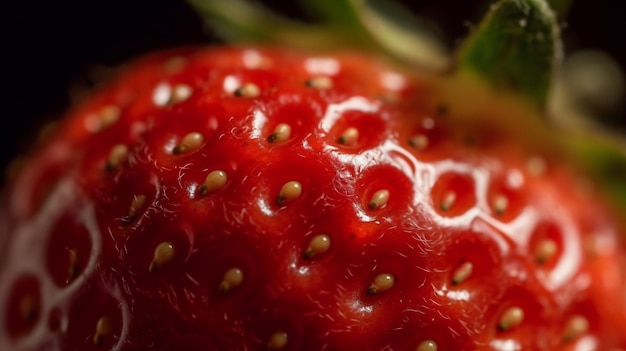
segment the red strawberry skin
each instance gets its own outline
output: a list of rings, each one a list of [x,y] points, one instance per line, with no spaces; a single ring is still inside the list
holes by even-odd
[[[313,55],[272,48],[187,48],[153,55],[130,64],[119,77],[68,113],[23,165],[4,192],[0,232],[0,350],[615,350],[626,347],[626,281],[620,236],[624,234],[598,194],[582,184],[577,175],[553,153],[493,125],[464,127],[454,117],[463,113],[441,94],[429,78],[412,76],[387,63],[356,53]]]

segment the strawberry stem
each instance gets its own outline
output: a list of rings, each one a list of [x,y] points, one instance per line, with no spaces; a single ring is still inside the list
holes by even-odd
[[[490,11],[460,49],[458,59],[459,69],[471,71],[490,83],[493,88],[520,93],[525,96],[541,109],[545,108],[555,65],[559,63],[563,55],[560,34],[555,15],[545,0],[500,0],[492,6]]]

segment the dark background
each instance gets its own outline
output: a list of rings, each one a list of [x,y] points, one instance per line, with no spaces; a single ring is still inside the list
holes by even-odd
[[[70,105],[72,91],[90,84],[91,76],[99,68],[115,66],[130,58],[153,50],[188,44],[214,43],[217,39],[204,28],[202,21],[183,0],[102,0],[60,1],[12,1],[4,3],[0,11],[2,27],[0,39],[2,70],[1,82],[4,86],[1,102],[2,123],[0,130],[3,150],[0,154],[0,169],[4,169],[9,160],[27,146],[30,137],[42,122],[56,117]],[[567,17],[564,36],[567,52],[589,48],[600,49],[612,55],[622,66],[626,68],[626,30],[623,13],[615,8],[615,0],[574,0]],[[475,23],[486,8],[485,2],[453,0],[404,0],[410,9],[441,25],[443,39],[451,46],[467,33],[467,23]],[[300,16],[300,11],[288,0],[266,0],[265,2],[293,16]]]

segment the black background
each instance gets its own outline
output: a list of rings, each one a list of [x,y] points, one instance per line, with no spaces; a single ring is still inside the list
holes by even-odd
[[[188,44],[214,43],[218,40],[211,32],[206,30],[201,20],[183,0],[96,0],[74,1],[16,1],[6,1],[0,9],[1,35],[1,81],[4,87],[1,97],[1,125],[2,149],[0,163],[3,169],[9,160],[28,145],[30,137],[42,122],[56,117],[69,106],[71,89],[89,83],[89,72],[93,72],[95,67],[110,67],[118,65],[128,59],[153,50]],[[622,11],[615,9],[615,0],[574,0],[566,21],[564,36],[567,52],[589,48],[605,50],[626,67],[626,30]],[[467,23],[476,23],[487,6],[483,1],[441,0],[404,0],[410,9],[440,25],[443,38],[450,47],[467,33]],[[301,15],[292,0],[265,0],[268,4],[292,16]]]

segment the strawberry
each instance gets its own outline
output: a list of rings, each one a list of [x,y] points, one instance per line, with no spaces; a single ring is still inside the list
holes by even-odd
[[[365,51],[348,49],[325,52],[266,45],[228,45],[174,49],[148,55],[129,63],[115,79],[68,112],[33,152],[5,189],[0,220],[2,258],[0,269],[0,349],[9,350],[615,350],[626,347],[626,274],[622,236],[626,232],[602,188],[584,181],[586,173],[570,160],[569,144],[554,134],[535,107],[543,105],[547,87],[538,79],[527,85],[510,65],[489,65],[495,76],[473,59],[490,60],[481,43],[494,33],[490,28],[520,9],[517,1],[502,0],[463,49],[457,74],[436,75],[419,72]],[[520,93],[524,98],[490,89],[472,74],[488,78],[498,87]],[[531,72],[541,79],[549,67],[539,59]],[[540,1],[528,1],[542,16],[549,12]],[[530,26],[543,25],[530,15]]]

